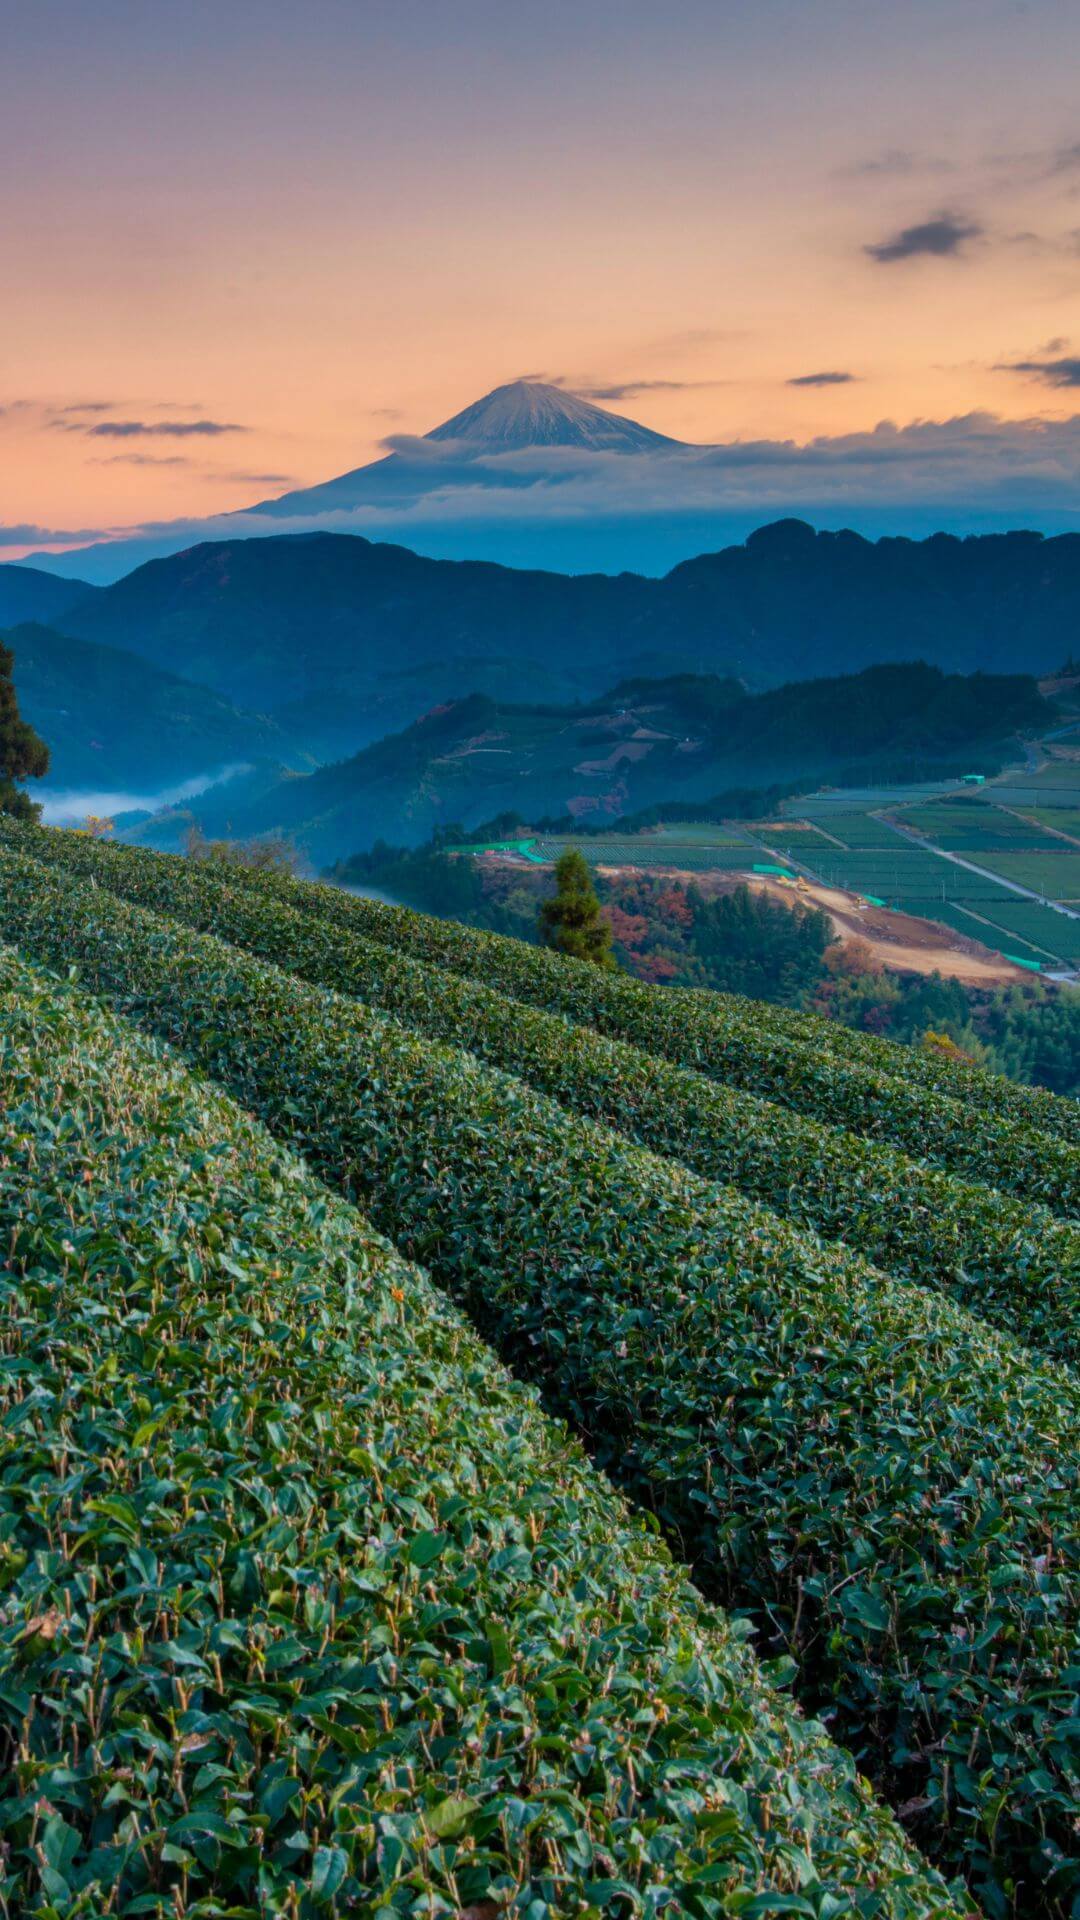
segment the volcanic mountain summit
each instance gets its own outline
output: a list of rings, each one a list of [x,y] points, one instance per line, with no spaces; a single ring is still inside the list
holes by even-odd
[[[681,444],[632,420],[601,408],[557,386],[526,379],[501,385],[425,436],[429,441],[463,443],[499,451],[515,451],[533,447],[574,447],[591,451],[640,453]]]
[[[261,502],[246,511],[286,518],[345,511],[362,504],[412,497],[443,481],[449,483],[467,477],[480,484],[492,485],[495,475],[476,471],[486,459],[536,450],[570,449],[579,453],[647,454],[679,448],[682,444],[621,415],[612,413],[554,385],[519,379],[496,388],[422,437],[402,437],[390,455],[318,485]],[[502,484],[516,484],[513,472],[498,476]]]

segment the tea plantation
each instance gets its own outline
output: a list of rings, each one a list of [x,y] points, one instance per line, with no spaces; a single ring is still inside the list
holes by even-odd
[[[7,1753],[0,1896],[9,1914],[613,1916],[1070,1916],[1080,1913],[1080,1128],[1071,1103],[748,1001],[646,987],[528,947],[311,885],[109,846],[78,835],[7,826],[0,835],[0,1218],[5,1351],[0,1418],[0,1723]]]

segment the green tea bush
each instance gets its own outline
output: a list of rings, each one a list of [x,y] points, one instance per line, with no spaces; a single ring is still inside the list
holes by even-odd
[[[5,1361],[0,1393],[0,1736],[5,1752],[0,1904],[11,1915],[603,1914],[949,1916],[959,1911],[835,1747],[766,1682],[737,1627],[709,1608],[525,1389],[511,1381],[428,1283],[227,1099],[103,1013],[0,953],[0,1237]]]
[[[1080,1152],[1065,1141],[890,1073],[782,1032],[772,1017],[776,1009],[715,995],[716,1010],[688,994],[645,985],[519,942],[277,876],[258,876],[251,884],[447,971],[474,975],[511,998],[535,1005],[814,1118],[890,1144],[910,1154],[1071,1215],[1080,1210]],[[136,849],[104,848],[72,834],[11,828],[6,838],[72,869],[108,876],[125,866],[132,874],[146,856]],[[149,856],[181,870],[179,857]],[[901,1069],[911,1050],[895,1049]]]
[[[577,1111],[601,1120],[710,1179],[729,1184],[832,1239],[839,1239],[899,1276],[945,1289],[985,1317],[1067,1363],[1080,1361],[1080,1230],[1044,1211],[917,1162],[885,1145],[829,1127],[535,1008],[514,1002],[474,979],[447,973],[235,882],[201,863],[167,863],[126,855],[96,865],[108,888],[228,940],[316,984],[347,992],[387,1011],[413,1029],[467,1048]]]
[[[795,1656],[803,1701],[830,1714],[835,1728],[940,1860],[965,1870],[989,1914],[1068,1913],[1079,1894],[1080,1745],[1078,1620],[1080,1389],[1067,1370],[1040,1364],[947,1299],[898,1282],[577,1116],[464,1053],[412,1035],[388,1018],[30,861],[0,854],[0,923],[30,954],[80,965],[87,981],[186,1049],[369,1208],[375,1221],[451,1290],[520,1370],[541,1382],[551,1407],[575,1421],[597,1459],[651,1508],[714,1596],[749,1608],[770,1654]]]

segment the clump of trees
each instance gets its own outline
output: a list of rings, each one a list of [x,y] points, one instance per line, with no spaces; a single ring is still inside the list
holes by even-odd
[[[21,717],[13,678],[14,658],[10,650],[0,642],[0,813],[31,822],[39,819],[40,807],[15,783],[44,776],[49,766],[49,750],[33,728]]]
[[[538,925],[541,943],[565,954],[584,959],[602,968],[615,969],[612,928],[603,916],[588,864],[580,852],[572,848],[561,855],[555,865],[556,894],[540,906]]]
[[[197,824],[193,824],[185,834],[184,847],[187,857],[223,865],[246,868],[258,871],[296,871],[300,863],[299,853],[294,843],[281,833],[243,840],[209,839]]]

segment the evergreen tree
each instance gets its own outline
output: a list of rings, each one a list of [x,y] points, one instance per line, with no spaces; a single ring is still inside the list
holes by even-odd
[[[560,856],[555,866],[556,894],[541,906],[538,922],[541,943],[566,954],[585,959],[603,968],[613,969],[616,965],[612,949],[612,933],[609,924],[603,919],[588,865],[579,851],[568,850]]]
[[[40,809],[15,783],[24,779],[43,776],[49,767],[49,750],[33,729],[20,715],[13,679],[13,654],[0,642],[0,813],[31,822],[39,817]]]

